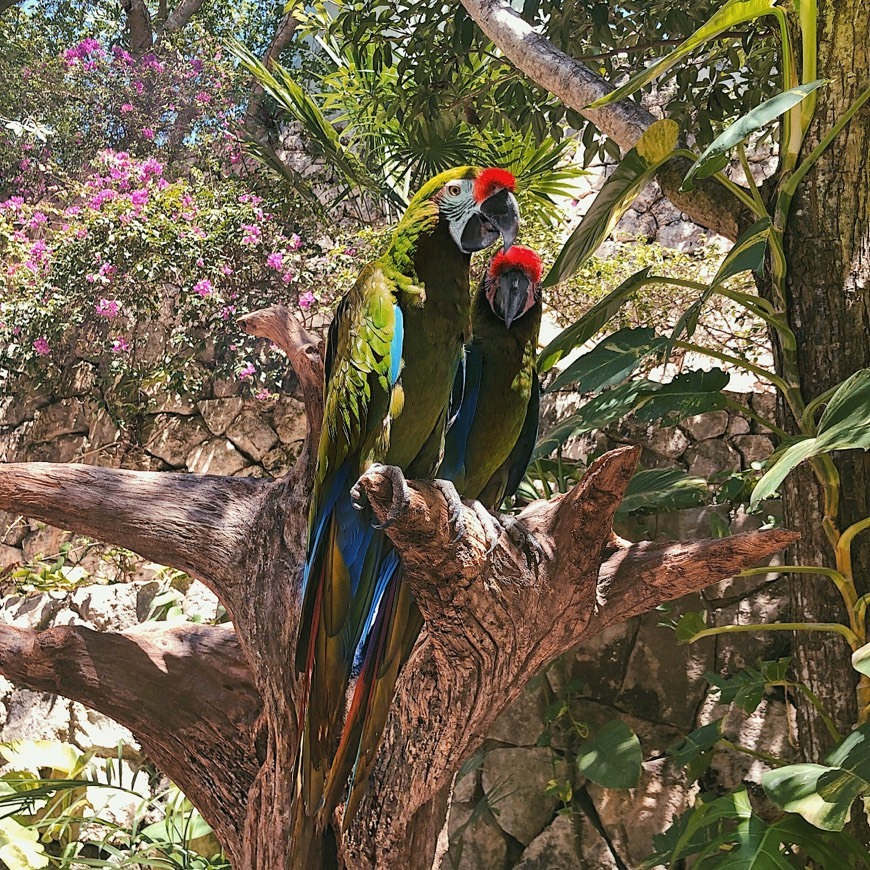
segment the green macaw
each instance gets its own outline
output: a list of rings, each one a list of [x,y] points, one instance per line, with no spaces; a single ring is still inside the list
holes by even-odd
[[[365,709],[345,714],[346,693],[354,670],[378,674],[397,672],[421,626],[419,613],[400,575],[397,555],[363,503],[358,479],[375,469],[391,477],[394,501],[386,523],[396,519],[410,497],[403,475],[431,478],[441,458],[451,390],[470,329],[469,255],[501,240],[508,250],[517,235],[519,218],[512,175],[502,169],[463,167],[443,172],[425,184],[412,199],[383,256],[363,269],[353,289],[341,301],[330,329],[325,362],[326,376],[324,423],[320,439],[309,520],[308,550],[303,579],[303,604],[296,660],[303,686],[300,714],[302,733],[298,767],[301,812],[295,824],[297,866],[303,867],[310,838],[323,829],[344,793],[347,777],[356,762],[359,737],[365,724]],[[381,628],[376,639],[369,637],[376,622]]]
[[[540,290],[542,265],[539,255],[530,248],[514,244],[508,251],[496,254],[485,272],[472,302],[472,339],[465,351],[463,376],[456,381],[454,405],[457,409],[446,438],[444,457],[437,475],[452,482],[462,497],[478,501],[491,511],[496,512],[504,498],[514,494],[526,471],[537,438],[540,388],[536,365],[537,346],[542,314]]]

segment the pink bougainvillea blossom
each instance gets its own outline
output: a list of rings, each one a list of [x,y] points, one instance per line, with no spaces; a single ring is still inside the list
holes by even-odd
[[[201,91],[196,94],[194,99],[198,102],[205,105],[211,102],[212,97],[207,91]]]
[[[236,311],[236,305],[229,305],[223,307],[220,312],[220,316],[222,320],[228,320]]]
[[[193,287],[193,291],[204,298],[212,294],[213,289],[212,282],[208,279],[200,279]]]
[[[238,378],[243,381],[252,377],[256,371],[254,364],[249,364],[238,372]]]
[[[244,233],[241,243],[254,245],[260,241],[261,233],[260,227],[254,224],[243,224],[241,227]]]
[[[294,233],[290,236],[289,247],[293,250],[298,250],[302,247],[302,242],[301,238],[298,234]]]
[[[234,270],[232,268],[229,264],[223,264],[221,268],[222,273],[226,276],[232,275]]]
[[[316,299],[311,291],[307,291],[299,297],[299,305],[301,308],[306,310],[309,309]]]
[[[164,167],[157,159],[150,157],[141,164],[139,170],[140,178],[143,182],[147,182],[151,178],[158,178],[162,175]]]
[[[283,269],[283,256],[281,252],[273,252],[268,255],[266,262],[267,267],[280,271]]]
[[[205,265],[204,258],[200,257],[196,259],[196,264],[199,268],[203,268]]]
[[[286,285],[292,282],[294,277],[293,273],[288,271],[282,274],[281,277],[282,282]]]
[[[131,84],[138,95],[142,95],[144,91],[144,84],[140,81],[135,81]]]
[[[115,300],[111,300],[104,298],[100,298],[98,302],[95,306],[95,311],[97,315],[109,319],[113,319],[119,314],[120,308],[119,302]]]
[[[0,203],[0,209],[4,209],[14,211],[19,211],[24,202],[23,196],[12,196]]]
[[[126,114],[134,111],[134,106],[129,103],[123,103],[120,108],[121,114]]]
[[[39,355],[45,356],[51,353],[51,347],[45,337],[38,337],[33,343],[33,350]]]
[[[143,127],[141,130],[141,135],[146,139],[150,141],[155,138],[155,132],[152,128],[148,127]]]
[[[48,218],[43,212],[39,211],[33,213],[33,214],[27,223],[27,228],[33,230],[47,223]]]
[[[135,206],[139,207],[144,206],[148,202],[150,195],[148,189],[144,188],[140,188],[131,192],[130,197],[131,203]]]
[[[203,61],[198,58],[192,58],[190,61],[190,65],[194,72],[198,73],[202,71],[204,67]]]
[[[119,336],[113,339],[113,343],[111,349],[112,353],[120,353],[129,351],[130,347],[129,343],[126,338],[122,336]]]

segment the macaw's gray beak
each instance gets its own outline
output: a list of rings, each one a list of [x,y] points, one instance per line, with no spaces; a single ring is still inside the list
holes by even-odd
[[[518,235],[520,218],[517,200],[509,190],[503,188],[486,199],[480,206],[481,217],[497,229],[503,241],[503,251],[506,252],[514,243]]]
[[[498,287],[493,299],[493,308],[495,313],[504,320],[507,328],[525,311],[529,296],[529,277],[520,270],[509,270],[498,277]]]
[[[501,237],[504,251],[508,250],[516,239],[519,228],[519,210],[515,197],[506,189],[501,189],[482,202],[471,215],[462,229],[461,236],[458,240],[459,246],[466,254],[482,250],[490,246]]]

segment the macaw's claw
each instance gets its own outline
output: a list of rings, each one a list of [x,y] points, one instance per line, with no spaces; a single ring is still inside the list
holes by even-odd
[[[515,545],[523,550],[530,565],[538,566],[546,559],[546,553],[544,549],[532,533],[527,530],[513,515],[504,514],[499,517],[499,522],[501,526]]]
[[[471,504],[474,511],[483,528],[486,540],[487,547],[486,554],[491,553],[495,548],[503,530],[497,518],[492,515],[479,501],[475,500]]]
[[[466,527],[462,512],[463,504],[454,484],[449,480],[435,479],[433,483],[445,499],[448,517],[448,522],[454,533],[450,543],[453,544],[466,534]]]
[[[377,475],[388,478],[392,487],[392,501],[386,516],[382,522],[372,524],[373,528],[382,530],[390,526],[399,517],[407,511],[410,504],[411,494],[402,470],[396,466],[386,465],[375,463],[364,472],[351,489],[350,493],[353,505],[358,510],[362,510],[370,500],[361,482],[371,479]]]

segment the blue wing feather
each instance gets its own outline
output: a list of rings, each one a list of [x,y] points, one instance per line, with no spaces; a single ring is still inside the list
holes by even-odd
[[[464,477],[467,446],[475,416],[480,392],[483,364],[483,356],[472,342],[466,349],[463,360],[454,383],[454,400],[459,395],[460,401],[458,409],[451,409],[453,420],[445,436],[444,456],[438,472],[439,477],[456,482],[460,481]]]
[[[508,459],[509,468],[507,484],[504,496],[509,497],[515,494],[527,470],[537,440],[539,424],[540,394],[540,383],[537,371],[533,372],[532,388],[526,415],[518,440]]]

